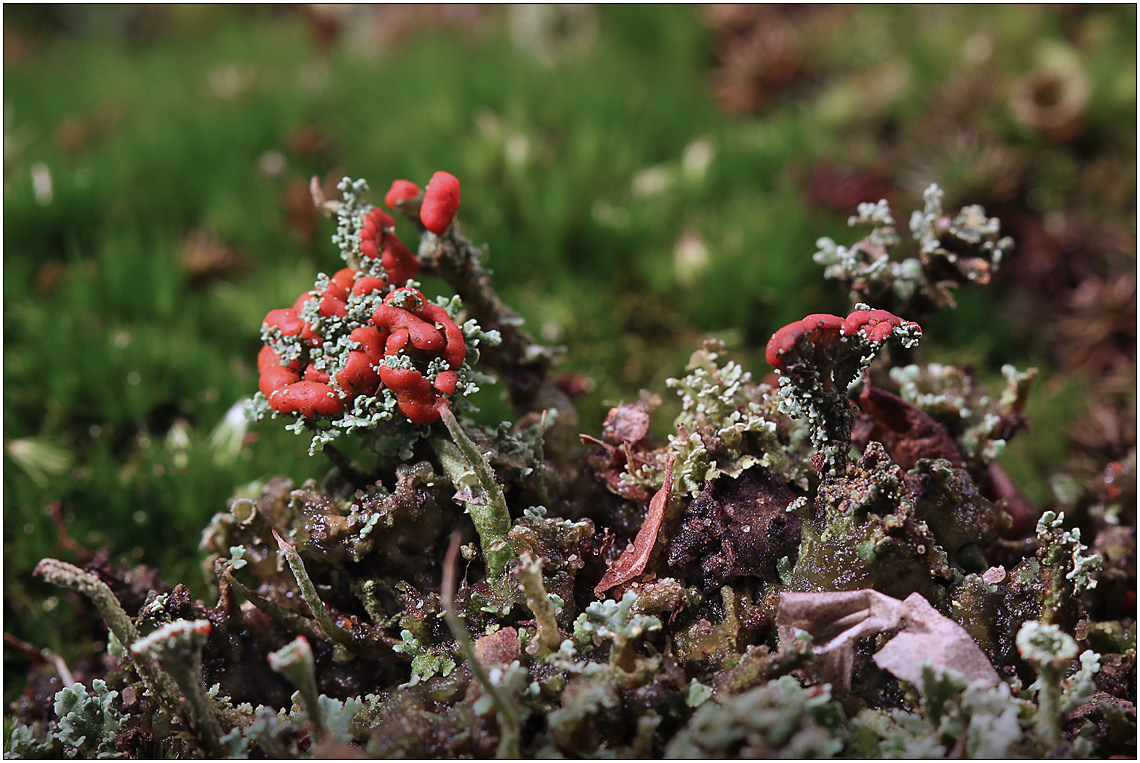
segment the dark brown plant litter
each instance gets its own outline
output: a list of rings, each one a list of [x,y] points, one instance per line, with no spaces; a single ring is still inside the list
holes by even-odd
[[[800,540],[800,520],[786,510],[795,497],[785,483],[763,467],[750,468],[734,481],[724,478],[708,483],[686,507],[680,530],[669,544],[668,561],[671,568],[686,568],[687,576],[699,579],[706,589],[713,590],[736,578],[752,577],[778,583],[777,561],[785,558],[794,564]]]

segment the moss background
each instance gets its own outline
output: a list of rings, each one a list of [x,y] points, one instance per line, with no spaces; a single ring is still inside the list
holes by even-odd
[[[1003,220],[1017,247],[993,285],[960,291],[959,306],[925,325],[924,358],[972,365],[984,380],[998,379],[1003,362],[1042,369],[1029,409],[1034,429],[1013,443],[1002,463],[1038,508],[1048,505],[1058,473],[1086,480],[1135,444],[1136,7],[575,8],[360,7],[338,12],[295,8],[6,6],[4,10],[4,613],[7,632],[75,660],[98,652],[57,594],[30,577],[32,566],[46,554],[81,562],[96,552],[158,567],[169,581],[201,581],[196,548],[201,530],[236,488],[279,472],[300,481],[329,467],[305,454],[307,441],[268,424],[234,432],[226,411],[257,388],[253,368],[261,319],[338,265],[330,224],[312,213],[306,186],[314,173],[332,185],[344,174],[371,179],[376,202],[395,177],[424,182],[442,168],[463,181],[461,219],[471,240],[487,242],[498,289],[538,336],[568,348],[563,368],[580,390],[584,429],[597,434],[608,403],[633,399],[642,387],[662,393],[704,335],[717,335],[759,377],[767,372],[762,350],[772,330],[809,312],[844,312],[847,298],[810,258],[819,235],[854,242],[844,222],[857,203],[887,196],[901,215],[921,205],[921,190],[932,181],[945,187],[947,209],[978,202]],[[5,649],[5,700],[18,690],[24,659]],[[481,401],[487,423],[507,416],[493,389]],[[1040,114],[1070,101],[1077,105],[1059,127]]]

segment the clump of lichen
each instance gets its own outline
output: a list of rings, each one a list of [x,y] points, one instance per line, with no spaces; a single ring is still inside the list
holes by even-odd
[[[776,473],[784,480],[806,487],[810,469],[803,459],[805,432],[781,414],[772,386],[754,382],[751,375],[736,362],[719,360],[725,351],[724,342],[706,339],[691,357],[684,377],[667,379],[666,384],[679,396],[682,409],[673,423],[677,433],[670,436],[670,450],[676,456],[679,466],[678,482],[681,488],[693,495],[706,484],[722,476],[737,478],[749,467],[761,466]]]
[[[859,204],[857,215],[849,218],[849,225],[871,225],[870,235],[848,248],[826,237],[818,240],[814,261],[825,266],[824,277],[837,280],[850,290],[850,301],[875,304],[905,315],[923,316],[939,308],[955,305],[953,291],[966,282],[987,284],[1013,245],[1012,238],[1000,236],[1000,220],[986,216],[985,210],[978,205],[967,206],[951,217],[943,211],[941,189],[934,184],[924,191],[924,208],[913,212],[908,224],[916,252],[900,258],[895,253],[903,245],[892,211],[886,201]]]
[[[817,471],[838,474],[846,468],[856,412],[847,395],[852,386],[865,372],[883,347],[889,344],[912,350],[923,336],[919,325],[882,310],[875,310],[864,304],[857,304],[854,311],[845,318],[826,314],[813,314],[779,329],[768,342],[766,357],[779,375],[781,410],[806,423],[816,454],[812,459]]]
[[[776,332],[768,348],[781,388],[758,382],[716,342],[707,341],[693,354],[685,375],[667,382],[681,403],[668,439],[651,436],[656,395],[615,406],[588,450],[564,437],[577,416],[547,376],[549,358],[498,299],[473,247],[451,222],[441,233],[424,232],[415,267],[449,282],[473,314],[463,323],[464,366],[449,369],[394,340],[401,370],[416,369],[430,389],[413,401],[378,385],[338,413],[319,413],[346,389],[334,386],[290,425],[313,432],[315,447],[351,433],[373,449],[373,461],[353,463],[329,446],[334,468],[321,480],[298,485],[280,475],[241,490],[204,530],[201,549],[218,598],[210,604],[150,577],[130,577],[97,562],[86,569],[45,559],[39,574],[90,599],[109,627],[107,660],[81,682],[31,690],[6,745],[13,757],[592,757],[1028,757],[1119,754],[1135,746],[1135,623],[1093,620],[1088,602],[1103,578],[1126,588],[1129,581],[1100,565],[1096,548],[1134,559],[1135,540],[1102,531],[1091,552],[1062,513],[1014,504],[997,471],[1002,445],[1019,427],[1033,372],[1006,371],[1006,390],[995,396],[957,367],[909,365],[871,379],[868,366],[887,342],[913,351],[920,329],[898,316],[862,305],[846,318],[816,314]],[[829,267],[858,293],[925,307],[947,305],[952,282],[985,280],[1008,246],[977,207],[946,219],[935,191],[912,223],[921,255],[894,268],[875,252],[892,246],[893,221],[883,205],[860,210],[876,232]],[[518,419],[479,428],[461,410],[479,344],[504,380]],[[314,343],[295,351],[319,373],[338,374],[358,350],[346,317],[314,313],[312,299],[295,316],[340,348],[335,356]],[[372,209],[361,203],[359,184],[345,185],[336,241],[353,268],[368,258],[356,242]],[[270,393],[292,383],[293,339],[305,331],[285,315],[262,336],[281,363],[268,373]],[[363,323],[408,281],[366,268],[377,296],[344,304]],[[1106,528],[1135,473],[1122,464],[1101,492],[1096,517]],[[457,322],[459,304],[445,299],[416,319]],[[392,206],[416,220],[418,196]],[[457,371],[455,390],[438,388],[448,371]],[[503,333],[496,347],[476,323]],[[322,278],[311,297],[336,294]]]
[[[59,691],[54,697],[53,710],[56,718],[54,730],[40,737],[32,726],[18,726],[13,731],[4,757],[35,758],[47,758],[72,757],[99,758],[114,757],[117,751],[115,743],[123,728],[123,715],[113,704],[119,692],[108,689],[106,682],[95,678],[90,691],[82,684],[76,683]]]
[[[841,732],[844,716],[842,709],[834,702],[826,686],[805,688],[788,675],[739,695],[707,701],[700,706],[689,721],[666,747],[665,756],[672,758],[831,758],[841,752],[845,744]]]
[[[945,427],[958,444],[963,458],[975,469],[988,465],[1000,456],[1009,439],[1025,422],[1023,409],[1037,372],[1035,367],[1022,372],[1010,365],[1002,366],[1004,386],[998,394],[993,393],[964,368],[934,363],[925,366],[911,365],[890,369],[890,377],[898,386],[901,397],[926,412]]]
[[[363,200],[367,182],[345,178],[338,184],[344,199],[324,205],[336,218],[338,228],[332,239],[347,267],[332,276],[320,273],[312,290],[301,295],[294,306],[271,311],[260,329],[264,348],[258,360],[262,387],[249,402],[248,415],[253,419],[282,417],[291,421],[288,428],[312,433],[311,454],[348,434],[378,453],[410,460],[414,443],[430,434],[426,424],[439,418],[420,410],[418,397],[444,391],[457,401],[475,393],[490,377],[475,370],[480,347],[500,342],[498,331],[484,331],[474,319],[459,322],[463,306],[459,296],[443,296],[430,304],[418,290],[419,263],[396,234],[391,216]],[[408,387],[380,381],[398,374],[419,374],[421,385]],[[427,332],[444,330],[448,344],[443,351]],[[292,371],[291,382],[278,379]],[[417,339],[418,328],[426,337]]]
[[[1040,749],[1026,731],[1023,719],[1032,714],[1032,706],[1014,696],[1008,685],[987,686],[979,682],[968,683],[952,670],[936,671],[928,667],[923,670],[918,713],[868,709],[861,711],[851,724],[860,731],[858,743],[868,757],[914,759],[958,756],[968,758],[1015,758],[1034,757]]]

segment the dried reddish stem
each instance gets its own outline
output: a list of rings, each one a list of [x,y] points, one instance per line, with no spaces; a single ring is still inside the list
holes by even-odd
[[[63,503],[57,500],[48,504],[45,508],[45,512],[51,520],[56,532],[58,545],[76,555],[79,559],[88,560],[95,558],[98,554],[94,551],[88,549],[70,537],[68,523],[63,514]]]
[[[482,365],[497,372],[508,394],[512,408],[521,415],[553,409],[558,414],[544,436],[547,459],[556,462],[564,460],[577,446],[579,417],[577,410],[569,395],[556,383],[551,372],[554,356],[521,327],[522,321],[500,298],[491,282],[490,275],[480,261],[481,251],[454,229],[448,236],[437,239],[435,251],[423,262],[427,273],[445,280],[462,300],[468,316],[475,319],[485,331],[497,331],[502,339],[498,346],[488,346],[479,358]]]

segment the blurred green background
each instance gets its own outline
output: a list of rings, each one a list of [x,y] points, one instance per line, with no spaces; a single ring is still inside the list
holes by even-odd
[[[1048,504],[1053,473],[1093,474],[1135,445],[1136,7],[759,7],[443,7],[11,6],[4,7],[4,563],[6,631],[69,656],[85,650],[66,604],[29,575],[47,554],[82,563],[100,549],[114,562],[145,563],[205,596],[196,548],[202,528],[239,486],[280,472],[300,481],[329,468],[276,423],[246,428],[227,411],[257,388],[253,367],[261,318],[340,266],[330,224],[314,215],[306,186],[316,174],[329,192],[343,174],[370,179],[377,204],[393,178],[426,183],[434,170],[447,169],[463,181],[462,223],[471,240],[486,243],[498,290],[541,339],[568,348],[563,369],[579,389],[584,431],[598,432],[608,403],[635,398],[642,387],[663,394],[703,335],[718,335],[757,377],[768,373],[762,350],[772,330],[807,313],[846,311],[846,294],[810,259],[820,235],[848,244],[863,235],[845,227],[856,203],[888,197],[903,224],[931,181],[945,188],[947,210],[977,202],[1002,219],[1017,246],[993,285],[962,289],[956,311],[945,311],[927,324],[921,359],[968,364],[992,382],[1005,362],[1042,369],[1029,410],[1035,427],[1012,444],[1004,464],[1037,506]],[[488,423],[506,410],[491,393],[481,403]],[[6,648],[5,667],[24,664]]]

